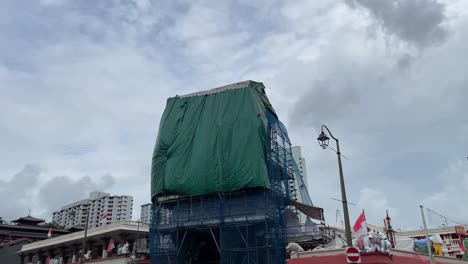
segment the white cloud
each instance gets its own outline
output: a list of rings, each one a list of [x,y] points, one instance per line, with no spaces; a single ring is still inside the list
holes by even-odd
[[[437,191],[426,193],[422,202],[425,207],[445,216],[449,217],[448,224],[451,225],[457,225],[457,223],[450,221],[453,220],[459,223],[466,223],[468,216],[468,206],[465,202],[466,197],[466,193],[468,193],[468,161],[466,159],[458,159],[450,163],[447,170],[437,177],[443,180]],[[440,226],[445,223],[444,217],[438,216],[432,213],[429,213],[430,217],[428,224],[434,227]],[[429,181],[432,179],[420,179]]]
[[[361,189],[359,199],[356,205],[357,208],[365,210],[366,218],[367,222],[374,225],[383,226],[383,220],[386,216],[386,210],[389,210],[389,215],[394,219],[398,219],[399,215],[399,209],[395,208],[390,205],[387,197],[384,191],[379,188],[374,188],[366,187]]]
[[[77,175],[70,176],[58,176],[50,177],[49,172],[44,168],[30,164],[26,164],[22,170],[14,174],[10,179],[0,180],[0,198],[3,202],[1,207],[3,220],[13,220],[19,217],[27,215],[30,209],[33,216],[50,220],[52,211],[59,210],[62,205],[83,199],[88,197],[89,192],[98,190],[103,191],[109,190],[115,183],[114,177],[110,174],[106,174],[99,177],[93,177]]]
[[[42,5],[49,6],[59,6],[64,4],[65,0],[40,0],[40,2]]]
[[[209,5],[205,5],[196,4],[189,7],[187,14],[178,19],[175,25],[173,32],[174,36],[184,41],[190,41],[196,39],[201,39],[214,36],[225,33],[229,26],[227,14],[227,6],[221,4]]]
[[[443,26],[445,18],[445,5],[435,0],[403,0],[383,1],[361,0],[348,0],[346,1],[352,8],[361,7],[369,11],[370,15],[374,18],[376,22],[386,34],[393,35],[403,40],[422,48],[443,42],[448,34]]]
[[[33,209],[32,206],[36,204],[32,203],[33,199],[32,194],[39,180],[39,176],[41,173],[41,168],[36,165],[26,164],[22,170],[14,174],[12,178],[0,180],[0,198],[2,201],[1,211],[3,220],[14,220],[8,217],[15,217],[19,214],[26,215],[29,209]]]
[[[1,182],[10,183],[8,176],[17,173],[25,164],[34,163],[42,167],[40,185],[45,184],[58,175],[81,178],[87,175],[97,176],[110,174],[116,179],[110,193],[135,195],[135,208],[149,201],[150,162],[160,117],[167,97],[248,79],[263,81],[267,87],[267,93],[280,117],[287,125],[293,143],[301,145],[308,164],[310,192],[316,205],[325,207],[328,222],[334,222],[336,208],[341,210],[341,204],[329,198],[340,198],[336,156],[333,152],[320,150],[315,140],[320,124],[327,124],[340,140],[343,153],[350,159],[343,162],[349,200],[369,211],[369,218],[378,224],[387,206],[395,209],[395,227],[419,226],[418,207],[424,197],[438,197],[442,202],[450,191],[457,192],[462,187],[454,185],[445,191],[441,175],[447,163],[461,155],[468,130],[466,112],[466,71],[463,62],[468,59],[465,49],[468,32],[468,15],[458,8],[463,2],[446,2],[443,13],[433,13],[434,21],[427,23],[420,35],[409,36],[411,24],[397,22],[401,9],[392,9],[383,14],[366,1],[358,1],[366,13],[335,1],[304,1],[295,3],[271,1],[230,1],[207,5],[201,2],[127,1],[102,1],[89,5],[69,1],[59,5],[0,5],[0,29],[5,36],[0,41],[0,144],[5,151],[0,153]],[[428,45],[441,29],[449,31],[438,45]],[[392,35],[425,48],[419,53]],[[61,182],[67,186],[80,182],[70,178]],[[350,207],[352,218],[362,209]],[[49,208],[37,205],[46,216]],[[444,203],[440,202],[438,210],[443,209]]]

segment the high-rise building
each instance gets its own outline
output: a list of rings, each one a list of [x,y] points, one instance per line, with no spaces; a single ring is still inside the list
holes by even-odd
[[[289,181],[289,187],[291,191],[291,199],[295,200],[299,202],[303,202],[302,199],[301,194],[299,189],[300,185],[298,177],[302,177],[301,178],[304,183],[306,188],[308,188],[308,184],[307,177],[305,160],[302,156],[301,151],[301,147],[299,146],[295,146],[291,148],[292,154],[292,156],[296,164],[299,171],[298,171],[300,175],[296,175],[296,173],[294,173],[294,177],[291,177]]]
[[[291,192],[291,199],[297,201],[301,203],[305,202],[301,194],[299,176],[307,189],[308,189],[306,167],[305,159],[302,157],[301,148],[300,146],[295,146],[291,148],[292,156],[297,166],[298,173],[294,172],[294,177],[289,179],[289,185]],[[298,211],[294,211],[299,214],[298,215],[301,222],[304,223],[307,218],[304,214]],[[307,193],[303,195],[308,195]]]
[[[300,146],[296,146],[292,147],[292,156],[296,163],[301,174],[303,180],[307,188],[308,188],[307,172],[306,169],[305,158],[302,157],[301,148]]]
[[[152,203],[149,203],[141,205],[141,215],[140,213],[141,222],[148,224],[150,224],[152,219]]]
[[[89,228],[96,227],[106,224],[110,224],[115,222],[130,221],[132,216],[133,204],[133,196],[123,195],[120,196],[116,195],[111,196],[109,193],[99,192],[91,192],[89,198],[82,200],[63,206],[60,211],[54,212],[53,213],[52,221],[66,228],[69,228],[75,226],[84,226],[86,223],[86,216],[89,210],[88,226]],[[103,219],[104,214],[107,214],[107,218]]]

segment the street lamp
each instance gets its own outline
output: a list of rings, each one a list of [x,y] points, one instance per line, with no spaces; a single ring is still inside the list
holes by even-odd
[[[86,252],[86,248],[87,232],[88,228],[89,214],[90,209],[86,210],[86,215],[85,228],[84,232],[85,231],[83,240],[82,245],[82,252],[80,260],[80,263],[83,264]],[[76,209],[75,211],[70,214],[74,216],[76,215]],[[81,209],[80,209],[82,213],[85,210]]]
[[[350,225],[348,207],[348,202],[347,202],[345,186],[342,167],[341,156],[339,144],[339,140],[333,136],[327,126],[322,125],[321,129],[321,133],[317,139],[320,146],[324,149],[328,148],[330,137],[334,139],[336,142],[338,161],[340,181],[343,209],[345,224],[345,228],[347,244],[349,247],[352,246],[351,228]],[[324,127],[328,131],[329,137],[327,135],[324,131]]]

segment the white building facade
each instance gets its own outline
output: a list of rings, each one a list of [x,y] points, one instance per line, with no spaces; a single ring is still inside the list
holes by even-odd
[[[141,222],[142,222],[146,224],[150,224],[152,219],[152,203],[149,203],[141,205],[141,215],[140,213]]]
[[[299,171],[300,175],[294,175],[293,179],[290,179],[289,182],[292,199],[302,203],[303,202],[300,193],[299,187],[300,185],[298,181],[298,177],[301,177],[307,189],[308,187],[307,174],[305,160],[302,156],[301,150],[301,146],[295,146],[293,147],[292,148],[292,156],[296,164]]]
[[[306,167],[306,161],[304,157],[302,157],[301,147],[299,146],[295,146],[293,147],[292,148],[292,155],[298,167],[301,174],[303,180],[307,188],[308,188],[307,172]]]
[[[109,193],[99,192],[91,192],[89,198],[82,200],[63,206],[60,211],[54,212],[52,219],[54,222],[66,228],[70,228],[74,226],[85,226],[87,214],[89,211],[88,226],[89,228],[98,227],[102,225],[110,224],[116,222],[131,221],[133,206],[133,197],[126,195],[115,195],[111,196]],[[102,219],[105,214],[107,215],[107,219]]]
[[[457,232],[457,227],[453,226],[434,228],[426,229],[429,236],[438,234],[442,238],[443,244],[446,247],[448,255],[452,257],[462,258],[463,253],[461,249],[460,244],[464,239],[468,238],[468,225],[462,226],[457,226],[462,229],[462,232]],[[422,230],[417,230],[396,232],[397,246],[398,248],[398,240],[402,238],[424,239],[426,236],[426,231],[421,229]]]
[[[298,172],[294,172],[292,177],[289,180],[289,187],[291,194],[291,199],[300,203],[304,203],[303,199],[301,195],[299,177],[305,185],[306,189],[308,189],[307,173],[305,159],[302,157],[301,148],[300,146],[293,146],[291,149],[293,158],[297,166]],[[294,211],[298,215],[300,223],[305,223],[306,219],[307,219],[306,215],[298,211]]]

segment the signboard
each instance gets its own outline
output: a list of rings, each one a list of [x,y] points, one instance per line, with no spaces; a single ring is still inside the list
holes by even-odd
[[[347,263],[361,263],[361,256],[358,248],[354,247],[348,247],[346,250],[346,255]]]
[[[465,230],[464,226],[455,226],[455,233],[461,235],[465,235]]]

